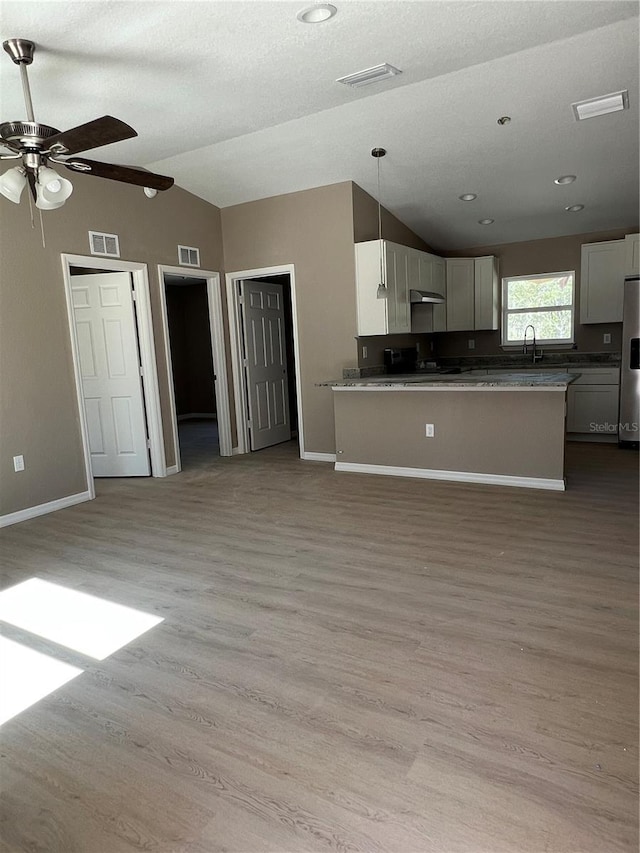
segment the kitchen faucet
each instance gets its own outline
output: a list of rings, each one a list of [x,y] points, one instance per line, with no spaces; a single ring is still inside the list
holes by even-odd
[[[528,329],[532,329],[533,334],[532,363],[535,365],[536,362],[542,360],[543,354],[542,352],[536,352],[536,337],[535,328],[532,324],[528,324],[524,331],[523,340],[523,353],[526,357],[527,353],[527,335]]]

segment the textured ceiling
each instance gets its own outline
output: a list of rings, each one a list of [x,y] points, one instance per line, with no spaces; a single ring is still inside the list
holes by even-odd
[[[299,2],[107,2],[26,2],[1,4],[1,38],[19,36],[33,39],[39,47],[30,74],[37,120],[65,129],[108,112],[136,126],[140,138],[97,150],[94,158],[143,165],[174,176],[179,185],[220,206],[351,179],[375,195],[375,162],[368,153],[377,144],[389,149],[381,164],[383,204],[440,250],[629,226],[638,220],[638,3],[630,2],[531,0],[466,2],[415,0],[364,2],[333,0],[339,12],[331,21],[315,26],[300,24],[295,15],[309,0]],[[571,102],[628,87],[631,110],[577,124],[570,108]],[[2,120],[24,118],[18,71],[6,57],[0,57]],[[334,83],[337,77],[385,61],[404,69],[401,77],[356,90]],[[579,175],[575,184],[558,188],[552,179],[566,172]],[[462,203],[456,197],[465,191],[479,194],[476,202]],[[566,214],[565,205],[585,203],[582,213]],[[513,120],[502,128],[495,120],[507,113]],[[484,216],[496,219],[491,227],[476,224]]]

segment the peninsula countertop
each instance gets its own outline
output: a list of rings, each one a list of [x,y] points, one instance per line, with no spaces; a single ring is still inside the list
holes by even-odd
[[[564,392],[570,384],[578,378],[579,374],[555,370],[538,370],[511,371],[498,374],[471,375],[471,373],[451,374],[413,374],[345,379],[322,382],[317,385],[328,387],[335,391],[443,391],[447,390],[470,391],[503,390],[539,390]]]

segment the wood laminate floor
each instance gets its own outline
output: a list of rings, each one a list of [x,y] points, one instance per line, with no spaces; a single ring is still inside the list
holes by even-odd
[[[246,457],[215,460],[164,480],[97,481],[97,500],[8,528],[2,533],[3,587],[36,576],[164,616],[164,622],[100,663],[3,625],[3,634],[82,667],[86,672],[2,727],[0,768],[3,791],[0,821],[1,850],[55,853],[233,853],[335,851],[358,853],[636,853],[638,842],[638,622],[637,455],[609,446],[569,446],[569,491],[561,493],[335,473],[329,464],[301,462],[290,443]]]

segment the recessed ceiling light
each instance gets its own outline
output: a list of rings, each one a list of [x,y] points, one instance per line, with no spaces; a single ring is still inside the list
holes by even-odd
[[[478,221],[478,224],[485,225],[489,225],[494,223],[494,219],[489,218],[485,218]]]
[[[629,108],[628,89],[613,93],[571,104],[576,119],[578,121],[626,109]]]
[[[380,81],[403,73],[401,70],[387,63],[383,63],[376,66],[338,78],[336,82],[355,87],[359,87]]]
[[[554,180],[554,183],[558,185],[564,185],[572,183],[576,180],[577,176],[573,175],[565,175],[559,177]]]
[[[565,211],[570,212],[578,212],[584,209],[584,205],[582,204],[574,204],[576,205],[572,205],[565,207]]]
[[[466,193],[457,197],[461,200],[466,201],[471,201],[476,199],[477,198],[477,194],[473,193]]]
[[[331,4],[315,4],[299,12],[296,17],[301,22],[309,24],[314,24],[324,22],[337,14],[337,8]]]

